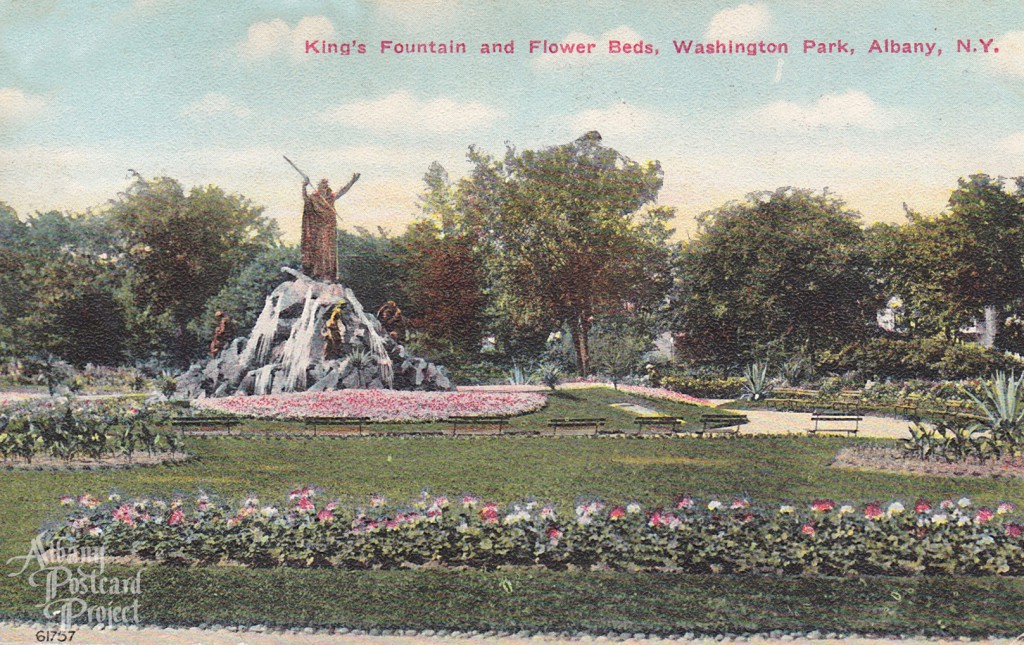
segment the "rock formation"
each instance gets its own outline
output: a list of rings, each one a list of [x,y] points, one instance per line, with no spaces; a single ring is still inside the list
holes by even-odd
[[[414,390],[453,390],[444,368],[410,355],[383,327],[373,315],[365,312],[353,292],[340,284],[317,281],[287,267],[294,278],[278,286],[267,298],[263,309],[249,336],[236,338],[213,359],[192,366],[178,381],[177,395],[189,398],[243,394],[250,395],[357,388],[380,388]]]

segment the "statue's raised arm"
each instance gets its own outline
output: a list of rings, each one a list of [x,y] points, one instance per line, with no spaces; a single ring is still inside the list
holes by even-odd
[[[360,177],[360,173],[354,173],[352,177],[349,182],[332,196],[332,203],[343,195],[347,193]]]

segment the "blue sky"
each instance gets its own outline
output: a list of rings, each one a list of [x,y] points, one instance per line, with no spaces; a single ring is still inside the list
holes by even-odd
[[[457,178],[466,172],[465,151],[472,144],[499,156],[507,143],[522,149],[564,143],[596,128],[606,144],[637,160],[660,159],[666,175],[660,203],[677,207],[680,238],[692,233],[696,214],[752,191],[791,185],[837,192],[868,221],[900,221],[903,203],[928,214],[940,211],[958,177],[979,171],[1008,176],[1024,175],[1024,5],[1017,0],[976,2],[867,0],[840,3],[770,0],[763,2],[612,2],[487,2],[371,0],[323,2],[216,2],[196,0],[50,1],[0,0],[0,197],[23,215],[50,209],[77,211],[101,205],[127,185],[127,169],[177,178],[187,185],[214,183],[263,205],[292,242],[297,239],[301,210],[299,177],[280,158],[285,153],[315,178],[328,176],[339,186],[354,171],[363,178],[338,204],[343,227],[382,225],[396,232],[414,217],[423,173],[437,159]],[[672,40],[788,43],[786,55],[676,55]],[[468,55],[380,55],[379,41],[467,43]],[[872,39],[936,43],[943,55],[868,54]],[[592,56],[529,54],[530,39],[597,44]],[[366,55],[306,55],[305,40],[364,43]],[[653,44],[657,56],[612,56],[604,52],[610,39]],[[845,41],[855,54],[803,54],[803,40]],[[956,54],[956,41],[990,39],[999,53]],[[479,55],[480,43],[515,41],[515,54]]]

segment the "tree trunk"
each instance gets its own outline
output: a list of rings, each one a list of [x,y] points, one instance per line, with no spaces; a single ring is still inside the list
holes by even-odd
[[[590,372],[590,362],[588,336],[591,325],[590,317],[586,315],[579,315],[572,328],[572,332],[577,361],[578,370],[581,377],[586,378]]]

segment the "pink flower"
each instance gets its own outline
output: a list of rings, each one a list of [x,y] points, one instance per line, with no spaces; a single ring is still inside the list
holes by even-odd
[[[181,523],[184,519],[184,513],[179,509],[174,509],[170,515],[167,523],[170,525],[175,525]]]
[[[307,497],[301,497],[297,504],[297,508],[301,511],[308,512],[313,511],[315,507],[312,501]]]
[[[742,498],[735,498],[730,507],[733,510],[739,510],[749,508],[750,504],[749,500]]]
[[[134,507],[129,504],[124,504],[114,511],[112,515],[114,519],[121,523],[131,526],[135,526],[136,522],[136,513]]]
[[[315,494],[313,490],[308,486],[302,487],[304,488],[293,490],[290,494],[289,499],[293,501],[297,499],[313,497]]]
[[[678,499],[675,505],[676,510],[686,510],[691,508],[694,506],[694,502],[689,496],[685,496]]]
[[[944,510],[950,510],[955,507],[955,503],[950,499],[946,499],[940,503],[940,507]]]
[[[83,495],[79,497],[78,502],[83,507],[92,509],[97,507],[101,503],[99,499],[91,495],[87,494],[83,494]]]
[[[1011,513],[1015,511],[1015,505],[1009,502],[1003,502],[998,505],[996,510],[997,514],[1002,514]]]
[[[804,535],[813,536],[817,533],[813,524],[813,523],[808,522],[801,527],[801,531]]]
[[[496,504],[487,504],[478,513],[485,524],[493,524],[499,522],[499,515]]]
[[[1024,532],[1024,526],[1014,523],[1008,523],[1005,527],[1005,534],[1010,537],[1020,537]]]
[[[553,544],[557,544],[564,533],[556,527],[552,527],[547,530],[546,534],[549,540]]]
[[[976,523],[980,524],[989,522],[995,516],[992,510],[982,507],[976,514],[974,520]]]
[[[59,503],[63,506],[69,506],[75,503],[75,498],[70,495],[62,495],[59,499]]]
[[[817,512],[831,512],[835,507],[835,503],[833,500],[825,499],[816,499],[812,501],[811,508]]]
[[[332,510],[327,508],[325,508],[317,514],[317,520],[323,523],[328,523],[333,522],[334,516]]]
[[[622,505],[617,505],[612,508],[609,514],[609,520],[616,520],[620,519],[625,516],[625,509]]]
[[[873,502],[868,504],[865,508],[864,513],[866,518],[872,520],[880,518],[884,514],[880,505],[878,502]]]
[[[916,503],[914,508],[916,513],[920,514],[929,512],[932,508],[930,504],[926,501],[922,499],[918,499]]]
[[[473,508],[478,504],[479,500],[478,498],[472,495],[464,495],[462,499],[462,503],[464,508]]]

